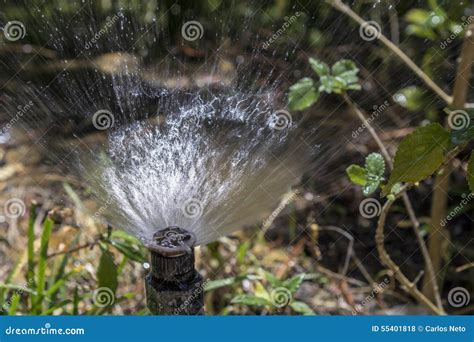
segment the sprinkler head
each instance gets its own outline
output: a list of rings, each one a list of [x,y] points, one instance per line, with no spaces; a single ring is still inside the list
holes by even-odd
[[[195,272],[194,267],[194,247],[196,239],[193,233],[179,227],[173,226],[157,231],[153,236],[153,240],[147,242],[146,247],[151,251],[151,269],[153,274],[157,279],[169,282],[182,282],[187,280]]]
[[[195,235],[191,232],[179,227],[171,226],[156,232],[151,240],[145,242],[145,246],[150,250],[151,258],[151,272],[147,275],[145,280],[147,303],[148,308],[152,314],[169,315],[194,315],[203,314],[203,299],[204,283],[200,274],[195,270],[194,263],[194,249],[196,241]]]
[[[196,238],[193,233],[179,227],[175,226],[171,226],[162,230],[157,231],[153,236],[152,242],[148,248],[153,251],[162,255],[172,257],[192,253],[192,249],[196,242]]]

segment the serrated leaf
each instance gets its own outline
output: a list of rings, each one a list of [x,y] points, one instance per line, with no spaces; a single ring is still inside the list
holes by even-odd
[[[384,174],[385,170],[385,161],[381,154],[375,153],[370,153],[366,158],[365,163],[365,167],[368,174],[375,176],[378,178],[382,178]]]
[[[261,306],[270,305],[271,303],[265,299],[264,298],[260,298],[250,294],[241,294],[243,295],[238,295],[231,300],[232,305],[233,304],[242,304],[252,306]]]
[[[431,175],[440,167],[444,159],[444,156],[450,145],[450,134],[442,127],[437,122],[423,127],[419,128],[412,133],[405,137],[398,147],[394,160],[394,167],[388,183],[384,188],[384,195],[389,194],[393,185],[398,182],[418,182]]]
[[[367,184],[367,177],[365,168],[362,167],[358,165],[352,164],[346,170],[346,172],[350,180],[355,184],[363,186]]]
[[[467,173],[467,178],[469,186],[471,193],[474,193],[474,151],[472,151],[471,154],[470,158],[468,162]]]
[[[97,269],[98,288],[103,287],[107,287],[115,293],[118,285],[117,275],[118,277],[117,267],[110,252],[108,251],[103,251],[100,260],[98,270]]]
[[[325,63],[321,61],[317,60],[313,58],[309,58],[309,62],[313,70],[316,72],[318,76],[326,76],[330,74],[330,70],[329,66]]]
[[[316,102],[319,98],[319,92],[314,85],[314,81],[310,78],[303,78],[296,83],[290,87],[289,91],[288,100],[288,106],[290,110],[303,110],[309,107]]]
[[[291,306],[292,310],[298,313],[300,313],[304,315],[315,315],[314,311],[305,303],[300,301],[294,301],[290,303],[290,308]]]

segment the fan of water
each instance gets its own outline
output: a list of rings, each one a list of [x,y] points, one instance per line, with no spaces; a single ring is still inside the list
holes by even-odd
[[[119,11],[104,30],[93,20],[86,24],[74,17],[69,21],[60,15],[39,24],[41,31],[51,32],[49,44],[61,58],[60,65],[49,65],[34,77],[43,81],[40,85],[20,82],[14,94],[10,94],[6,106],[8,113],[16,113],[17,108],[27,103],[29,107],[21,116],[21,123],[30,131],[33,127],[37,143],[38,136],[47,141],[47,151],[51,158],[78,172],[99,202],[101,216],[113,227],[124,229],[141,238],[150,239],[157,230],[170,226],[179,226],[194,232],[199,244],[207,243],[244,226],[254,224],[264,215],[268,215],[281,199],[319,159],[324,159],[334,144],[335,127],[310,128],[303,115],[286,111],[278,88],[283,80],[272,65],[265,77],[242,63],[243,56],[238,57],[239,67],[228,76],[218,75],[218,81],[202,86],[190,86],[183,90],[173,90],[163,81],[163,77],[178,79],[184,74],[169,65],[180,65],[181,61],[169,56],[162,58],[160,71],[153,78],[151,69],[143,66],[139,54],[149,58],[145,45],[163,41],[163,32],[139,26]],[[212,81],[218,73],[218,61],[226,56],[219,47],[214,57],[205,60],[192,75],[197,76],[201,70],[208,70]],[[100,147],[90,146],[83,140],[84,132],[93,128],[107,133],[107,141]],[[118,56],[118,66],[105,57],[102,51],[110,51],[113,45],[124,53],[110,53],[109,56]],[[75,24],[79,25],[77,30],[68,38],[68,27]],[[61,145],[61,151],[52,152],[51,145]],[[51,80],[47,75],[50,70],[58,71]],[[63,139],[65,130],[74,139]],[[253,50],[248,61],[257,54]]]

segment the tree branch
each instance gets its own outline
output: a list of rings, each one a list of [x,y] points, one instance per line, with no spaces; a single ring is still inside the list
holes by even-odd
[[[391,270],[398,281],[405,287],[407,292],[415,298],[420,303],[424,305],[437,315],[444,315],[446,314],[443,309],[437,306],[431,301],[420,291],[418,289],[415,284],[406,277],[395,262],[391,258],[387,252],[384,245],[384,229],[387,215],[395,200],[403,195],[407,189],[406,185],[395,199],[387,200],[383,207],[378,221],[375,238],[378,252],[383,263]]]
[[[417,76],[421,78],[428,87],[434,92],[447,104],[451,104],[452,98],[446,93],[420,68],[416,64],[396,45],[384,36],[382,32],[378,32],[377,31],[378,35],[377,39],[382,43],[388,48],[408,66]],[[347,15],[359,24],[362,25],[371,25],[340,0],[326,0],[330,5],[339,11]]]
[[[427,247],[420,230],[420,224],[407,193],[405,192],[401,195],[409,217],[412,223],[413,230],[415,235],[423,257],[426,269],[426,275],[427,279],[431,279],[430,286],[438,307],[438,308],[442,309],[442,303],[437,281],[432,261]],[[376,142],[388,165],[390,170],[394,169],[392,159],[382,141],[375,130],[370,124],[362,112],[346,93],[344,93],[343,97],[346,103],[352,110],[367,128],[372,137]]]

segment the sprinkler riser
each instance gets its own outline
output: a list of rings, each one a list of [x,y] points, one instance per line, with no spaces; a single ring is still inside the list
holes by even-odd
[[[176,283],[160,282],[150,272],[145,279],[145,287],[147,302],[147,306],[151,314],[156,315],[204,315],[204,282],[202,277],[199,273],[195,272],[193,278],[185,283]]]
[[[155,233],[153,242],[147,246],[151,253],[151,271],[145,276],[145,287],[147,306],[151,314],[158,315],[204,315],[204,282],[202,277],[195,269],[194,247],[195,239],[193,234],[177,227],[170,227]],[[163,247],[163,245],[169,244],[169,237],[171,233],[184,234],[188,235],[192,238],[186,240],[187,247],[179,246],[176,249],[171,246]],[[167,239],[162,239],[164,235]]]

